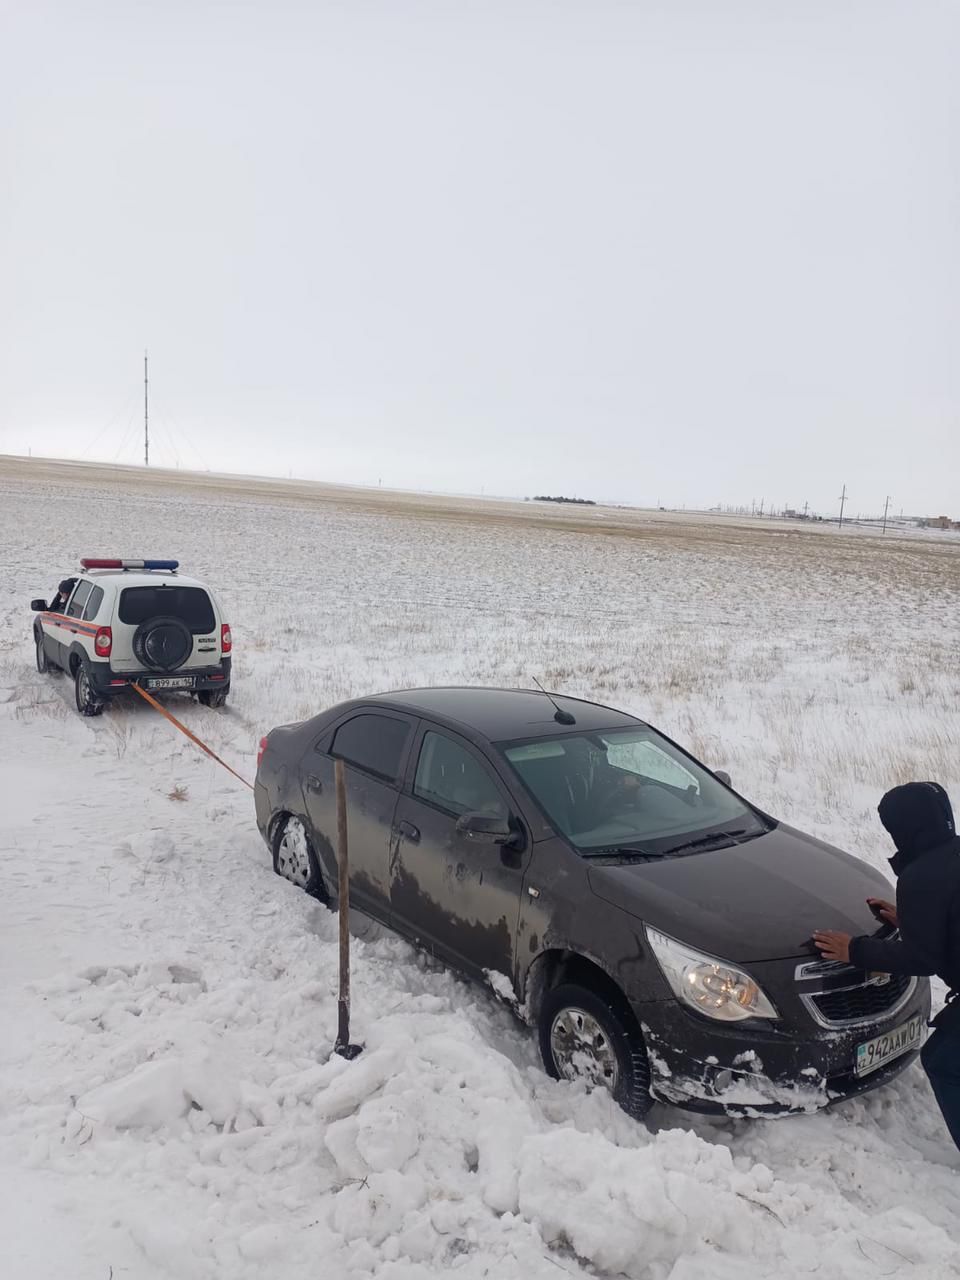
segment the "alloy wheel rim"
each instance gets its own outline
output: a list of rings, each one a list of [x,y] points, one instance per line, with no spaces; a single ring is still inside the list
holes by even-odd
[[[277,860],[277,868],[282,876],[300,887],[306,887],[310,873],[310,864],[305,830],[301,822],[294,820],[287,824],[278,847]]]
[[[584,1080],[592,1086],[602,1086],[613,1094],[619,1082],[620,1071],[618,1060],[606,1031],[592,1015],[577,1007],[568,1007],[559,1011],[554,1018],[550,1032],[550,1045],[554,1063],[561,1078],[568,1080]]]
[[[81,670],[80,679],[80,701],[83,706],[87,706],[90,701],[90,691],[88,678],[85,671]]]

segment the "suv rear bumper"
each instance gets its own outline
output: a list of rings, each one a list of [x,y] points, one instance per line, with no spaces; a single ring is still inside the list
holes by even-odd
[[[88,662],[87,667],[91,685],[98,699],[107,699],[124,692],[132,683],[167,678],[165,673],[149,670],[114,672],[107,662]],[[187,676],[194,677],[194,684],[186,692],[222,689],[229,686],[231,675],[231,658],[225,657],[217,664],[205,668],[173,671],[169,673],[169,678],[175,679]],[[143,687],[150,689],[145,682]]]

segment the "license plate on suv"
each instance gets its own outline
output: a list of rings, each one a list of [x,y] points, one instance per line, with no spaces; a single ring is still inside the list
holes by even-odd
[[[905,1053],[920,1047],[923,1037],[924,1020],[920,1015],[889,1032],[858,1045],[856,1049],[855,1070],[858,1076],[866,1075]]]
[[[145,681],[145,687],[149,689],[182,689],[193,688],[195,684],[195,677],[189,677],[151,678]]]

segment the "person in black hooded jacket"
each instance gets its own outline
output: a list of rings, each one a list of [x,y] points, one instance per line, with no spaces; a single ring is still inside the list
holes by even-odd
[[[878,809],[881,821],[898,849],[890,864],[898,879],[896,905],[880,899],[867,899],[877,915],[900,929],[900,940],[886,941],[868,936],[856,937],[833,931],[817,931],[813,939],[825,959],[847,962],[866,970],[913,975],[938,975],[949,988],[946,1006],[931,1023],[936,1028],[922,1049],[921,1058],[954,1143],[960,1148],[960,914],[960,843],[949,798],[940,784],[924,782],[902,785],[884,794]]]

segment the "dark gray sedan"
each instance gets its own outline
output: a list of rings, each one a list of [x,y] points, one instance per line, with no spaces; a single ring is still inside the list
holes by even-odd
[[[346,763],[353,905],[461,972],[508,995],[538,1031],[543,1063],[552,1075],[604,1085],[631,1114],[642,1115],[655,1098],[696,1110],[752,1115],[809,1111],[881,1084],[903,1069],[917,1054],[930,1005],[927,980],[866,972],[819,959],[810,934],[826,921],[850,933],[884,935],[865,899],[890,893],[884,877],[865,863],[771,818],[733,791],[725,774],[715,774],[648,724],[618,710],[544,692],[448,687],[390,693],[339,705],[308,721],[274,729],[261,743],[255,791],[257,821],[280,875],[334,906],[337,892],[334,760]]]

